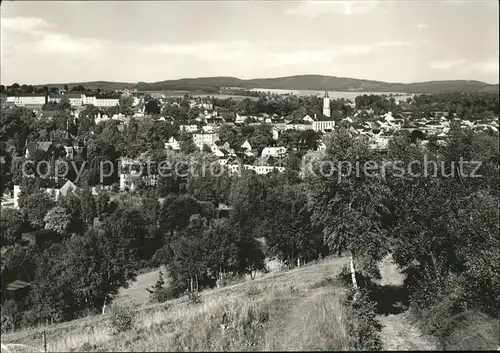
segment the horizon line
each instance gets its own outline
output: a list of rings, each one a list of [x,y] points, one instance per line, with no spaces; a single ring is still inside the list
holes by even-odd
[[[379,83],[399,85],[404,85],[419,84],[441,82],[476,82],[492,86],[500,84],[500,82],[492,83],[487,82],[475,79],[453,79],[433,80],[423,81],[401,82],[394,82],[363,78],[359,78],[343,76],[339,76],[320,74],[295,74],[293,75],[285,76],[246,78],[242,78],[235,76],[227,76],[223,75],[211,76],[182,77],[178,78],[170,78],[153,81],[123,81],[105,80],[73,81],[74,82],[69,81],[56,83],[22,83],[18,81],[14,82],[8,84],[0,81],[0,84],[6,86],[11,86],[16,83],[20,85],[45,86],[53,86],[69,84],[74,84],[95,83],[100,82],[104,83],[136,85],[140,83],[151,84],[169,81],[189,80],[215,78],[223,78],[236,79],[242,81],[265,80],[279,79],[295,77],[315,76],[327,78],[340,79],[346,79],[364,81],[370,81]]]

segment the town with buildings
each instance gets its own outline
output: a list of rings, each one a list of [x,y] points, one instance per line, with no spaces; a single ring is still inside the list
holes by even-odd
[[[135,94],[127,89],[118,91],[120,98],[98,98],[81,94],[67,93],[63,90],[59,90],[59,95],[43,96],[27,95],[7,96],[5,102],[6,107],[22,107],[30,110],[37,119],[52,119],[53,114],[58,112],[44,109],[51,104],[59,104],[63,98],[69,101],[68,112],[71,116],[72,124],[76,123],[82,111],[92,107],[94,125],[113,123],[120,132],[134,120],[154,120],[172,126],[172,136],[164,136],[163,146],[166,150],[181,151],[182,140],[190,139],[198,150],[211,154],[232,173],[239,172],[243,169],[252,170],[258,174],[266,174],[274,171],[283,172],[286,167],[285,161],[289,154],[298,152],[296,147],[285,144],[282,137],[292,132],[305,132],[309,130],[314,136],[314,142],[299,154],[301,158],[320,155],[326,148],[323,142],[323,136],[342,127],[347,129],[357,138],[366,140],[370,148],[383,153],[387,151],[389,140],[395,135],[404,131],[423,146],[432,140],[445,145],[450,129],[450,124],[457,122],[461,127],[498,134],[498,116],[493,115],[484,118],[471,120],[458,118],[456,113],[434,110],[430,111],[424,116],[411,105],[412,97],[405,101],[393,101],[394,111],[385,109],[383,113],[376,114],[372,107],[356,107],[356,102],[340,100],[349,113],[337,111],[332,114],[331,101],[327,90],[321,98],[317,97],[313,98],[318,106],[314,113],[299,108],[287,116],[262,112],[255,114],[245,114],[236,108],[232,111],[216,106],[210,97],[195,97],[169,98],[164,94]],[[28,158],[39,150],[47,153],[51,149],[64,148],[67,158],[72,159],[83,150],[85,142],[68,133],[66,143],[49,139],[26,142],[25,158]],[[232,145],[220,135],[219,130],[235,127],[242,128],[246,126],[267,128],[269,145],[263,146],[259,149],[252,147],[250,134],[240,145]],[[191,120],[179,119],[165,113],[171,107],[179,107],[183,100],[189,112],[193,110],[195,115]],[[128,171],[119,174],[119,190],[135,189],[134,179]],[[127,98],[130,109],[127,115],[120,112],[120,99]],[[142,162],[127,156],[121,156],[123,166]],[[11,202],[17,207],[17,196],[20,191],[19,185],[15,185]],[[156,176],[144,176],[149,184],[158,182]],[[148,103],[159,109],[156,111],[147,111]]]

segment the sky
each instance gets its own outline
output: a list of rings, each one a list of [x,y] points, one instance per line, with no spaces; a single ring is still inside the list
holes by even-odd
[[[98,80],[126,82],[151,82],[189,77],[232,76],[245,79],[310,74],[316,74],[404,83],[425,81],[465,79],[495,83],[499,82],[499,3],[495,0],[457,1],[453,0],[431,1],[368,1],[151,1],[5,1],[1,5],[1,84],[38,84],[93,81]]]

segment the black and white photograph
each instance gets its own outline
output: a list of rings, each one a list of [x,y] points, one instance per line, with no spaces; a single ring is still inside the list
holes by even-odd
[[[500,301],[499,0],[233,0],[82,1],[0,0],[0,147],[1,353],[51,352],[424,351],[500,351]]]

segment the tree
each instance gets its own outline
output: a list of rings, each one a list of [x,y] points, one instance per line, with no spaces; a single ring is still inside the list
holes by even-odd
[[[82,236],[71,237],[61,244],[56,244],[38,256],[38,263],[36,276],[30,296],[33,303],[33,309],[37,314],[39,322],[53,319],[57,321],[73,319],[88,309],[99,313],[104,303],[109,303],[117,293],[119,288],[127,285],[129,281],[135,278],[134,272],[130,270],[130,260],[124,257],[116,238],[102,230],[91,228]]]
[[[17,210],[9,208],[2,209],[2,214],[0,218],[0,224],[1,246],[14,244],[21,236],[21,230],[24,222],[23,217],[21,212]]]
[[[133,104],[134,100],[133,96],[129,96],[123,95],[119,100],[120,113],[121,113],[127,116],[130,116],[134,114]]]
[[[63,96],[59,102],[57,108],[62,111],[65,110],[72,108],[68,97],[64,96]]]
[[[126,267],[127,271],[134,272],[138,270],[140,264],[141,256],[145,251],[147,231],[147,226],[140,210],[129,204],[124,204],[117,207],[112,214],[105,218],[102,225],[103,228],[112,242],[116,246],[116,250],[123,261],[127,261]]]
[[[211,157],[198,161],[202,163],[193,163],[192,171],[187,178],[186,191],[198,200],[209,201],[216,205],[220,203],[228,203],[229,192],[231,185],[231,178],[226,167],[220,165],[215,158],[209,158]]]
[[[193,140],[191,133],[182,137],[180,145],[181,151],[186,154],[190,154],[195,152],[199,150],[198,149],[194,143]]]
[[[71,191],[66,194],[66,196],[60,194],[57,201],[57,206],[64,208],[69,215],[70,219],[67,229],[67,233],[73,233],[82,234],[85,232],[85,228],[83,216],[83,204],[82,197],[78,194]]]
[[[96,202],[94,197],[89,187],[88,186],[84,186],[80,193],[81,201],[81,218],[85,227],[90,227],[94,224],[94,219],[96,216]]]
[[[48,193],[43,191],[39,191],[26,197],[20,206],[22,212],[31,226],[37,229],[43,229],[45,225],[45,217],[49,210],[55,206],[55,202]]]
[[[3,107],[0,116],[0,141],[6,141],[7,149],[13,150],[12,156],[19,155],[24,155],[26,143],[30,135],[34,134],[41,129],[39,128],[37,119],[33,119],[33,112],[26,108],[22,107],[16,107],[9,109],[4,109]]]
[[[177,196],[169,195],[164,201],[160,211],[159,220],[159,227],[164,232],[173,234],[174,231],[179,231],[188,226],[191,215],[197,214],[201,214],[201,208],[196,199],[189,195],[182,195],[178,197]]]
[[[271,125],[265,124],[261,124],[256,127],[249,140],[252,147],[258,150],[259,155],[265,147],[272,145],[273,141],[272,129]]]
[[[355,273],[355,262],[357,257],[368,259],[373,264],[387,254],[386,234],[382,222],[384,215],[387,211],[384,202],[388,190],[383,181],[380,174],[372,176],[362,173],[359,177],[347,168],[353,168],[358,161],[362,165],[367,162],[376,160],[376,157],[369,152],[368,147],[363,141],[354,139],[347,130],[341,129],[328,136],[325,143],[327,147],[325,155],[314,167],[314,174],[309,180],[310,197],[313,214],[312,219],[315,224],[323,228],[324,238],[325,243],[332,251],[340,254],[346,251],[351,255],[351,271],[353,287],[357,289]],[[372,266],[373,271],[377,268]]]
[[[57,206],[47,212],[44,218],[45,225],[45,229],[52,230],[61,235],[66,234],[67,231],[71,222],[71,216],[67,212],[65,208]]]
[[[147,289],[150,294],[151,294],[150,299],[153,302],[160,302],[160,303],[165,301],[169,299],[167,295],[166,290],[164,287],[165,282],[163,278],[163,274],[162,270],[159,270],[158,277],[158,278],[154,286],[151,287],[151,289]]]
[[[78,120],[78,137],[84,138],[90,135],[90,133],[95,125],[95,118],[99,110],[95,107],[91,106],[87,106],[86,108],[79,113]]]
[[[296,261],[298,265],[317,258],[320,254],[325,256],[321,230],[313,225],[311,219],[311,214],[307,206],[307,197],[305,191],[302,186],[296,185],[291,186],[287,185],[279,185],[272,190],[266,201],[266,206],[269,212],[265,220],[266,240],[266,245],[270,255],[286,262],[289,266],[293,267]]]
[[[172,240],[172,259],[169,263],[169,272],[177,285],[186,284],[187,288],[192,292],[198,291],[204,285],[210,284],[207,275],[207,270],[204,256],[204,248],[205,246],[203,236],[206,226],[206,220],[198,214],[195,214],[190,217],[188,226]]]
[[[156,100],[149,100],[145,105],[145,113],[149,115],[155,115],[161,114],[161,108],[159,104]]]
[[[498,255],[491,251],[498,246],[498,237],[493,235],[498,233],[498,192],[490,187],[488,178],[462,178],[457,173],[451,174],[455,166],[451,163],[462,157],[466,160],[482,160],[484,175],[498,173],[495,150],[495,144],[477,144],[481,139],[481,135],[471,134],[467,131],[455,130],[450,132],[449,145],[434,151],[430,150],[424,151],[402,139],[396,139],[390,144],[389,157],[404,161],[422,160],[425,152],[429,160],[437,162],[425,176],[421,167],[413,172],[421,172],[419,177],[402,177],[389,174],[388,179],[392,196],[388,204],[392,215],[387,220],[386,228],[389,232],[393,257],[397,264],[404,269],[408,279],[408,288],[412,301],[418,309],[428,310],[433,305],[443,306],[447,311],[441,310],[439,314],[453,316],[472,308],[476,308],[493,316],[498,315],[498,307],[495,303],[500,297],[500,286],[498,280]]]
[[[96,199],[96,211],[97,217],[101,220],[103,220],[110,212],[110,205],[109,207],[110,199],[109,194],[105,192],[99,192]]]
[[[259,220],[263,214],[262,205],[265,204],[266,194],[266,189],[261,178],[255,174],[250,172],[244,171],[240,177],[235,179],[231,185],[229,200],[229,202],[232,208],[230,216],[233,224],[235,224],[244,232],[246,232],[251,235],[256,231]]]

